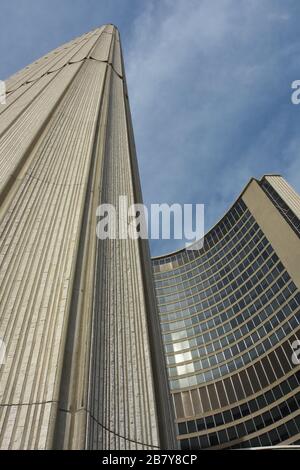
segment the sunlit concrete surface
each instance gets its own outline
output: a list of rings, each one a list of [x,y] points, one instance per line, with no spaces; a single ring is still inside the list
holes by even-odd
[[[161,338],[152,283],[148,245],[138,240],[98,240],[96,236],[96,207],[102,202],[115,203],[119,195],[126,195],[131,203],[141,201],[141,196],[119,34],[114,25],[106,25],[82,36],[56,49],[6,80],[7,102],[0,109],[0,334],[6,345],[6,363],[0,367],[0,448],[7,449],[87,448],[92,449],[153,449],[174,446],[173,422],[169,399]]]

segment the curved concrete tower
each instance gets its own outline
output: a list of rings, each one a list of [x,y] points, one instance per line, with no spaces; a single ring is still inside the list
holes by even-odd
[[[56,49],[11,77],[6,83],[7,101],[0,110],[0,336],[6,347],[5,362],[0,367],[0,448],[5,449],[141,449],[174,448],[174,437],[166,371],[151,273],[151,266],[147,243],[139,240],[99,240],[96,236],[96,208],[101,203],[117,203],[119,195],[127,195],[129,204],[142,202],[119,34],[114,25],[106,25],[82,36]]]

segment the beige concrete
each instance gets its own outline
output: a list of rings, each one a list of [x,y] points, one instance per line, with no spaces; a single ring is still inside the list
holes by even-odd
[[[102,202],[116,202],[119,195],[127,195],[131,203],[140,201],[140,195],[136,161],[119,36],[115,27],[107,25],[70,42],[30,65],[7,81],[8,103],[0,109],[0,334],[7,346],[7,361],[0,369],[0,449],[90,448],[95,449],[149,449],[161,446],[172,448],[175,441],[171,413],[159,414],[170,406],[166,374],[161,374],[159,388],[155,382],[158,373],[153,371],[153,365],[163,364],[161,341],[157,338],[159,356],[150,337],[159,325],[153,293],[146,282],[150,272],[149,254],[137,240],[100,242],[96,237],[96,207]]]
[[[284,178],[278,175],[271,175],[269,176],[265,176],[266,181],[268,181],[278,194],[285,202],[287,205],[300,220],[300,197],[298,193],[290,186]]]
[[[253,180],[248,186],[242,197],[254,217],[262,230],[270,242],[281,261],[298,288],[300,288],[300,249],[299,238],[286,221],[259,185],[257,181]]]

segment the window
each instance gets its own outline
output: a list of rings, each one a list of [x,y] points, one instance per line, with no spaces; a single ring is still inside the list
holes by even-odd
[[[187,428],[186,423],[178,423],[178,430],[179,434],[187,434]]]
[[[218,437],[217,433],[214,433],[209,435],[210,445],[213,446],[217,445],[219,444]]]

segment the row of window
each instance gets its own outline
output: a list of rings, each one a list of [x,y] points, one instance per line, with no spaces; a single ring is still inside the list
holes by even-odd
[[[204,372],[195,374],[194,375],[174,380],[170,380],[170,386],[171,390],[175,390],[183,388],[187,388],[199,384],[215,380],[225,375],[230,374],[244,367],[248,364],[252,362],[273,347],[290,333],[294,331],[300,325],[300,310],[293,315],[288,322],[281,326],[261,343],[260,343],[252,349],[228,362]]]
[[[217,381],[206,384],[196,388],[175,392],[172,395],[176,416],[178,420],[193,416],[197,417],[205,413],[211,414],[221,408],[234,405],[238,402],[251,398],[254,394],[261,394],[263,390],[270,386],[274,388],[274,382],[283,380],[287,374],[289,375],[298,369],[291,361],[292,351],[291,345],[294,340],[298,338],[297,334],[293,334],[289,339],[285,341],[267,355],[261,358],[254,363],[234,374],[224,377]]]
[[[226,215],[222,221],[207,234],[206,234],[204,242],[204,248],[207,252],[212,249],[222,241],[226,235],[236,224],[243,216],[243,214],[246,212],[249,217],[250,214],[243,201],[239,200],[235,205]],[[153,259],[153,265],[155,266],[155,270],[159,270],[160,266],[166,264],[172,263],[176,266],[181,266],[186,264],[194,260],[198,253],[198,250],[182,250],[182,251],[171,256],[157,259]]]
[[[288,299],[291,294],[295,292],[296,288],[295,284],[291,281],[282,291],[274,295],[273,300],[267,304],[263,304],[260,298],[255,301],[255,309],[246,309],[239,314],[232,318],[228,317],[227,322],[217,327],[218,322],[207,322],[201,325],[202,332],[205,332],[209,328],[215,327],[219,339],[212,341],[211,339],[213,331],[210,332],[210,337],[207,336],[207,333],[203,333],[203,344],[199,348],[193,349],[189,351],[177,353],[173,355],[168,354],[166,357],[168,365],[176,364],[201,357],[206,356],[224,349],[229,345],[243,338],[247,344],[251,345],[252,341],[247,337],[248,333],[252,332],[252,337],[255,343],[258,339],[258,333],[254,330],[260,326],[266,319],[272,316],[276,311],[276,317],[280,323],[289,315],[290,311],[289,307],[284,305],[284,299]],[[284,284],[283,276],[276,281],[276,284],[273,285],[273,289],[282,288]],[[281,307],[278,313],[279,306]]]
[[[233,448],[238,448],[242,447],[245,448],[267,446],[275,445],[286,440],[290,437],[295,436],[300,432],[300,414],[294,418],[269,431],[251,439],[230,447]],[[184,450],[191,450],[202,449],[227,443],[243,436],[247,435],[247,431],[243,424],[235,426],[226,430],[222,430],[211,434],[207,436],[201,436],[188,439],[184,439],[180,441],[181,449]],[[263,428],[264,424],[260,427]]]
[[[282,265],[278,264],[273,270],[268,277],[275,282],[266,290],[260,285],[254,288],[249,294],[254,302],[251,306],[245,305],[245,300],[243,299],[236,304],[238,306],[241,313],[247,312],[247,308],[251,310],[251,318],[256,321],[255,311],[256,313],[262,308],[266,308],[269,304],[273,310],[277,310],[289,296],[289,291],[294,291],[294,284],[290,284],[288,291],[284,290],[285,296],[282,293],[276,297],[277,293],[284,287],[284,283],[288,276],[283,274],[279,276],[280,269],[282,269]],[[206,322],[189,329],[185,331],[191,335],[191,338],[175,342],[167,343],[166,338],[167,335],[163,335],[166,353],[176,352],[209,343],[219,338],[224,334],[228,335],[230,339],[235,340],[231,335],[234,335],[229,322],[222,324],[215,329],[210,329],[212,322]],[[227,320],[231,320],[234,322],[236,306],[234,305],[227,313]],[[237,315],[239,320],[242,320],[243,316]],[[246,329],[242,325],[243,332],[247,333]],[[237,333],[236,339],[239,339],[239,333]],[[193,337],[195,332],[197,332],[197,336]],[[264,318],[267,318],[266,313]],[[244,336],[241,333],[240,337]],[[249,308],[253,306],[254,304],[254,308]],[[260,312],[261,316],[264,314]],[[185,336],[185,332],[182,334]]]
[[[273,299],[266,309],[261,310],[257,315],[253,317],[246,323],[234,330],[225,337],[227,341],[217,340],[209,344],[202,341],[198,343],[198,339],[202,336],[197,337],[197,343],[202,347],[190,350],[191,356],[190,360],[201,358],[207,359],[210,354],[217,359],[212,359],[216,364],[244,352],[244,351],[260,341],[272,331],[275,332],[275,328],[280,325],[283,326],[285,321],[294,311],[300,304],[300,294],[298,291],[293,299],[289,299],[296,290],[296,285],[291,281],[290,284]],[[181,353],[178,353],[172,356],[167,356],[168,360],[171,357],[178,364]],[[277,283],[273,285],[275,286],[278,293],[280,288]],[[236,324],[232,320],[229,325]],[[290,301],[284,305],[287,300]]]
[[[263,292],[254,302],[249,305],[246,305],[244,309],[240,309],[238,304],[234,304],[226,310],[220,311],[219,313],[219,306],[212,307],[212,309],[193,315],[191,315],[187,318],[179,321],[182,328],[183,328],[182,322],[184,322],[184,328],[193,325],[197,325],[200,323],[202,332],[217,329],[216,333],[211,331],[212,339],[205,333],[205,342],[206,344],[216,337],[220,338],[228,333],[231,329],[241,324],[251,317],[255,318],[255,313],[264,308],[268,309],[265,292]],[[290,280],[288,273],[285,270],[280,277],[278,277],[276,282],[283,286],[288,284]],[[279,274],[284,269],[281,263],[278,263],[276,268]],[[261,283],[263,289],[266,289],[268,285],[266,279],[263,279]],[[227,324],[231,321],[230,325]],[[210,318],[212,314],[214,316]],[[208,319],[205,322],[204,319]]]
[[[200,360],[196,360],[187,364],[178,365],[175,367],[169,367],[169,376],[181,375],[200,370],[209,368],[221,363],[241,354],[254,345],[259,347],[259,343],[263,338],[271,333],[276,334],[276,327],[281,326],[287,334],[291,329],[285,322],[286,318],[290,315],[294,313],[294,309],[295,305],[300,306],[300,293],[298,292],[278,313],[272,316],[269,320],[264,323],[267,313],[264,309],[261,314],[257,316],[256,321],[250,320],[249,325],[247,324],[235,332],[239,331],[242,338],[240,341],[216,354],[209,356],[205,353],[206,347],[198,349],[198,356],[203,358]],[[278,310],[278,303],[283,302],[292,295],[292,290],[288,285],[280,295],[280,299],[277,297],[275,306],[275,298],[272,303],[274,306],[274,311]],[[255,330],[250,336],[242,337],[244,331],[246,335],[253,330]],[[294,324],[295,316],[286,322]],[[296,289],[295,285],[291,282],[290,286]],[[235,340],[235,334],[231,333],[231,335]],[[246,332],[246,325],[248,330]]]
[[[251,415],[281,399],[291,392],[297,389],[300,385],[300,370],[286,380],[280,384],[277,385],[268,391],[258,396],[239,406],[236,406],[228,410],[216,414],[201,418],[178,423],[177,426],[177,431],[179,435],[191,434],[197,432],[201,432],[233,422]]]
[[[172,286],[181,280],[189,280],[200,274],[205,279],[211,276],[218,271],[229,262],[230,258],[235,256],[253,237],[259,231],[259,227],[252,216],[245,224],[244,224],[218,253],[212,256],[203,255],[192,262],[179,270],[170,270],[164,273],[154,274],[155,283],[157,288],[163,288]]]
[[[261,294],[268,296],[268,293],[274,288],[271,285],[283,270],[282,264],[280,263],[273,269],[276,262],[274,257],[271,258],[263,268],[254,275],[255,276],[250,277],[246,284],[251,289],[245,294],[242,284],[236,293],[234,293],[235,297],[230,296],[230,300],[232,303],[228,305],[227,299],[223,299],[222,303],[223,309],[234,305],[233,300],[238,301],[242,296],[247,307]],[[215,320],[217,325],[222,322],[222,316],[215,313],[215,309],[213,309],[214,315],[210,320],[204,322],[201,313],[196,316],[192,316],[188,319],[181,320],[181,331],[175,331],[174,333],[164,334],[163,337],[166,342],[178,340],[188,336],[194,336],[188,332],[193,331],[202,332],[208,329],[213,329]],[[190,319],[190,325],[195,325],[191,330],[186,328],[189,324]],[[219,309],[220,304],[214,304]],[[231,319],[232,322],[236,317],[236,316]],[[269,289],[266,288],[270,285]],[[225,321],[229,318],[227,317]]]
[[[162,280],[159,280],[158,274],[154,274],[155,283],[158,293],[162,290],[172,287],[179,282],[187,281],[191,283],[195,281],[195,283],[200,276],[202,280],[208,279],[214,275],[219,273],[224,274],[223,270],[227,267],[230,261],[245,247],[245,254],[250,251],[247,245],[255,236],[261,238],[263,234],[260,230],[258,225],[252,218],[241,228],[220,252],[217,256],[207,259],[207,256],[203,256],[191,265],[186,267],[185,271],[182,274],[172,270],[168,271],[168,277],[166,277]]]
[[[291,282],[265,309],[260,311],[260,314],[253,317],[246,323],[242,327],[235,330],[233,329],[238,324],[232,320],[229,324],[232,328],[231,332],[224,337],[213,342],[204,344],[200,347],[195,349],[166,356],[168,366],[194,360],[200,358],[205,357],[213,353],[218,354],[224,354],[226,360],[232,356],[244,351],[272,331],[276,327],[282,323],[292,312],[291,308],[289,304],[283,305],[278,312],[278,305],[290,296],[296,289],[295,283]],[[299,292],[294,297],[299,304]],[[276,314],[267,322],[264,321],[274,313]],[[229,349],[224,349],[233,343],[236,343]],[[242,342],[237,343],[235,342],[242,338]],[[252,331],[251,336],[246,335]]]
[[[200,321],[214,317],[220,314],[232,306],[232,308],[235,308],[235,313],[238,313],[242,308],[247,306],[257,296],[249,293],[256,287],[260,294],[284,269],[282,263],[278,262],[276,267],[270,272],[278,260],[277,254],[273,253],[272,257],[268,259],[264,265],[258,270],[259,266],[254,268],[253,264],[249,272],[254,273],[248,280],[233,292],[231,293],[229,287],[227,292],[229,296],[221,298],[218,293],[209,299],[204,301],[199,301],[197,295],[187,301],[180,302],[180,309],[166,315],[160,315],[160,322],[169,321],[169,316],[174,314],[175,319],[186,319],[187,316],[192,317],[197,314]],[[172,306],[161,306],[159,314],[161,314],[163,309],[167,309],[168,311],[172,311],[174,307]],[[242,307],[233,305],[240,299],[242,299]],[[188,309],[184,309],[187,305],[188,302]],[[251,294],[253,298],[249,297]]]
[[[158,298],[172,294],[186,292],[192,294],[196,286],[201,291],[210,288],[215,289],[214,285],[218,283],[218,289],[220,289],[236,279],[245,269],[248,266],[247,259],[251,256],[253,260],[263,251],[264,247],[268,246],[269,244],[268,240],[263,236],[262,232],[258,231],[248,244],[241,249],[235,257],[231,257],[228,264],[208,278],[205,277],[201,274],[196,274],[195,277],[183,281],[179,278],[177,278],[177,283],[169,287],[157,288],[156,291]]]
[[[278,259],[277,255],[273,252],[271,259],[268,259],[262,267],[257,261],[251,264],[247,259],[247,268],[249,267],[250,278],[243,274],[242,279],[244,284],[239,287],[232,278],[232,281],[225,290],[225,296],[218,292],[216,293],[211,293],[212,297],[206,299],[202,299],[201,294],[197,294],[192,297],[185,300],[182,300],[176,304],[159,305],[159,312],[161,316],[161,320],[164,321],[169,320],[170,313],[177,313],[176,309],[181,312],[188,314],[194,305],[199,311],[207,309],[209,306],[211,313],[205,314],[209,317],[224,310],[224,308],[228,307],[235,301],[235,297],[232,294],[227,300],[226,296],[238,289],[241,293],[239,297],[247,294],[250,288],[254,286],[259,280],[264,278],[269,270]],[[268,247],[262,257],[266,259],[271,253],[272,248]],[[183,310],[188,307],[188,310]],[[221,303],[223,299],[224,305],[222,303]]]
[[[157,297],[159,307],[165,304],[175,303],[188,298],[192,296],[197,299],[202,300],[210,297],[215,294],[221,299],[236,289],[247,280],[250,275],[255,272],[255,266],[262,266],[268,258],[273,252],[272,247],[268,243],[265,237],[258,245],[255,240],[253,240],[255,248],[241,263],[237,265],[235,263],[231,266],[236,266],[233,272],[231,272],[226,275],[219,281],[216,284],[208,283],[208,287],[201,289],[201,285],[197,284],[194,287],[183,290],[170,296],[163,296]],[[248,270],[251,265],[251,269],[250,274]],[[224,291],[225,295],[221,292]]]
[[[158,279],[164,280],[170,277],[176,277],[192,271],[200,266],[214,264],[216,259],[220,259],[223,255],[223,253],[230,251],[248,230],[250,226],[256,224],[256,222],[248,210],[246,215],[237,222],[233,228],[232,232],[227,234],[227,236],[223,238],[217,246],[207,252],[205,240],[203,246],[200,250],[185,250],[174,255],[175,257],[173,262],[165,263],[166,258],[163,259],[163,263],[160,267],[157,273],[158,268],[154,266],[155,277]],[[179,267],[177,261],[182,253],[188,253],[189,261]]]

